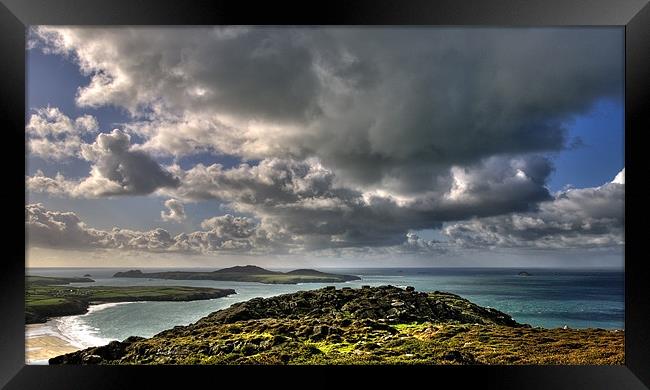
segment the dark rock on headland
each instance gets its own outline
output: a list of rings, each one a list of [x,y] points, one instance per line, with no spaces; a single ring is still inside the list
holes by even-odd
[[[197,324],[228,323],[245,320],[268,318],[284,318],[288,316],[313,317],[323,321],[346,318],[355,319],[369,319],[392,323],[425,322],[423,321],[492,324],[515,326],[528,326],[519,324],[506,314],[494,309],[480,307],[457,295],[441,292],[428,293],[388,286],[357,289],[338,289],[327,287],[318,290],[304,291],[268,298],[255,298],[248,301],[234,304],[230,308],[215,312],[201,319]]]

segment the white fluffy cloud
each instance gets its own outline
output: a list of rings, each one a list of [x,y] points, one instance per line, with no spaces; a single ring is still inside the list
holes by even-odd
[[[51,247],[89,247],[92,245],[94,238],[92,233],[74,213],[70,212],[60,212],[47,210],[40,204],[31,204],[25,206],[26,220],[26,233],[29,244],[37,246],[41,245]]]
[[[211,254],[222,252],[268,253],[289,248],[290,240],[276,232],[268,233],[259,224],[248,218],[235,217],[229,214],[208,219],[201,224],[204,230],[172,236],[166,229],[156,228],[146,231],[139,231],[115,227],[110,230],[101,230],[88,227],[75,213],[48,210],[41,204],[28,204],[26,208],[26,231],[29,245],[33,247],[70,249],[103,249],[134,250],[156,252],[179,252],[187,254]],[[281,237],[284,241],[277,241]]]
[[[161,217],[163,221],[169,221],[180,222],[186,219],[185,209],[183,203],[175,199],[169,199],[164,202],[164,205],[167,209],[167,211],[161,211]]]
[[[98,132],[98,122],[93,116],[87,115],[81,116],[73,120],[66,116],[57,107],[48,107],[36,109],[34,114],[30,116],[26,129],[28,137],[29,152],[33,155],[50,160],[61,160],[73,157],[78,157],[83,140],[80,135]]]

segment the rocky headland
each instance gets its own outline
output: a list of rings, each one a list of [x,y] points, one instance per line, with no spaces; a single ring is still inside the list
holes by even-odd
[[[327,273],[311,269],[300,269],[287,272],[281,272],[268,270],[254,265],[247,265],[245,266],[236,266],[208,272],[186,271],[176,271],[154,272],[146,273],[139,270],[131,270],[123,272],[117,272],[112,276],[118,278],[142,278],[161,279],[184,280],[203,280],[226,281],[255,282],[270,284],[324,283],[338,283],[355,280],[360,280],[359,276]]]
[[[494,309],[479,306],[454,294],[439,292],[417,292],[411,287],[404,289],[392,286],[364,287],[360,289],[327,287],[322,289],[298,292],[264,299],[256,298],[210,314],[193,324],[174,327],[150,338],[132,337],[103,346],[83,350],[49,359],[49,364],[623,364],[623,332],[597,329],[543,329],[516,322],[507,314]]]

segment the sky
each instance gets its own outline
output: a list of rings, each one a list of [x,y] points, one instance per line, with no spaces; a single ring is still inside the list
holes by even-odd
[[[492,267],[623,267],[624,229],[624,193],[623,28],[427,28],[111,27],[67,27],[37,26],[29,31],[27,52],[27,86],[26,139],[29,149],[26,177],[27,266],[106,267],[217,267],[246,264],[276,267],[406,267],[451,266]]]

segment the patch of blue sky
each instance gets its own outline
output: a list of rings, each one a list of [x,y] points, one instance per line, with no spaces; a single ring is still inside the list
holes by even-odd
[[[551,176],[548,185],[550,190],[554,192],[560,190],[569,185],[575,188],[596,187],[612,180],[624,167],[625,162],[624,145],[625,133],[624,118],[624,107],[622,99],[602,99],[594,104],[591,110],[585,114],[578,116],[567,125],[571,139],[578,136],[581,140],[581,144],[567,150],[551,154],[556,169]]]
[[[117,124],[129,121],[129,115],[126,110],[111,106],[94,108],[90,107],[80,107],[76,105],[75,98],[78,88],[86,85],[90,82],[90,78],[81,74],[77,65],[68,58],[58,55],[42,53],[40,49],[36,48],[27,51],[27,91],[27,109],[26,116],[29,117],[31,110],[49,106],[58,108],[66,115],[72,118],[87,114],[92,115],[98,120],[101,131],[111,131]]]

